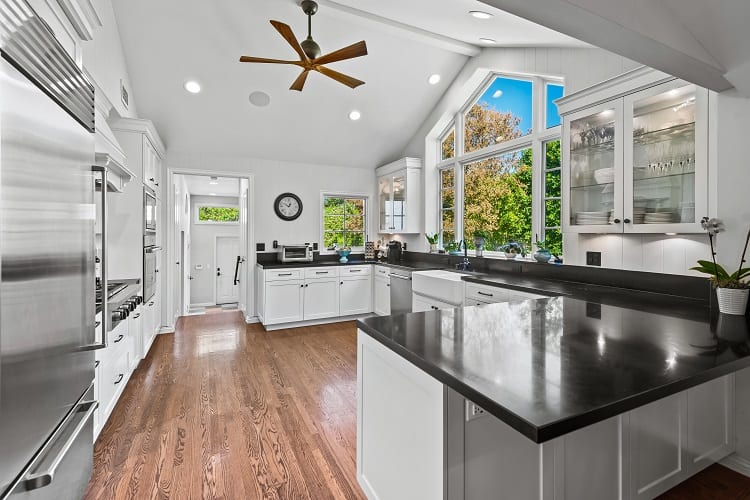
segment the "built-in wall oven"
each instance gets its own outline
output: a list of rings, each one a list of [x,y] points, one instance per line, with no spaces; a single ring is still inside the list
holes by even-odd
[[[144,228],[143,243],[144,247],[143,252],[143,293],[144,301],[150,300],[155,293],[157,284],[158,266],[158,252],[162,249],[157,244],[157,210],[156,197],[154,191],[147,187],[144,187]]]

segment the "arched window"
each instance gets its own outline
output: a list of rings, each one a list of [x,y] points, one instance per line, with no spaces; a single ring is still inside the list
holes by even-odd
[[[484,237],[489,256],[507,242],[515,241],[524,244],[530,252],[534,241],[547,239],[546,245],[556,254],[562,254],[562,235],[560,229],[560,119],[553,101],[564,94],[562,81],[536,76],[523,76],[494,73],[487,78],[438,139],[439,201],[439,221],[442,246],[449,250],[456,240],[466,240],[469,248],[474,248],[474,237]]]

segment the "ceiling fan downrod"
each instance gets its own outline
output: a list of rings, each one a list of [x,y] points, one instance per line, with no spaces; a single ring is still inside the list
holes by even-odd
[[[312,0],[303,0],[300,5],[303,11],[308,17],[308,37],[300,44],[303,50],[309,59],[314,59],[320,56],[322,52],[320,47],[313,39],[311,35],[311,22],[312,16],[318,11],[318,4]]]

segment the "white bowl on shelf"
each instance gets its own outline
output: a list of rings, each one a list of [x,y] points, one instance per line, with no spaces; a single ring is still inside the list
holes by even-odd
[[[594,178],[598,184],[608,184],[614,182],[614,168],[602,168],[594,171]]]

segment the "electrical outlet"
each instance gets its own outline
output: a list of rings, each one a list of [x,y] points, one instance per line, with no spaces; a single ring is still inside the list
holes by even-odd
[[[601,267],[601,252],[594,252],[586,251],[586,265],[595,266]]]
[[[482,408],[474,403],[466,399],[466,421],[468,422],[483,416],[486,415],[486,411]]]
[[[256,250],[257,252],[261,252],[265,251],[265,243],[256,243]]]

